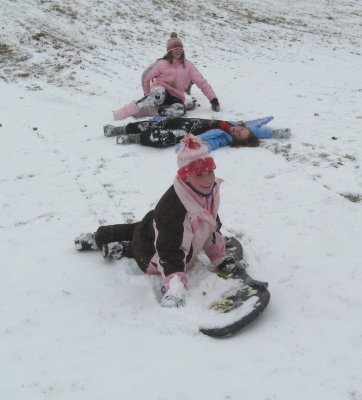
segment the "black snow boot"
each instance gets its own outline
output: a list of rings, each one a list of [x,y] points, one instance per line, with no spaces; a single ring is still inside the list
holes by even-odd
[[[122,134],[118,136],[116,140],[117,142],[117,144],[136,144],[140,142],[140,134]]]
[[[82,233],[81,235],[74,239],[75,248],[79,251],[88,250],[99,250],[98,246],[96,244],[95,238],[95,234],[93,233]]]
[[[106,259],[111,259],[118,260],[122,258],[123,257],[124,249],[125,247],[123,242],[110,242],[112,243],[107,243],[102,245],[102,250],[103,258]]]
[[[126,132],[126,127],[124,126],[113,126],[108,124],[103,127],[104,135],[107,137],[111,137],[119,135],[127,133]]]

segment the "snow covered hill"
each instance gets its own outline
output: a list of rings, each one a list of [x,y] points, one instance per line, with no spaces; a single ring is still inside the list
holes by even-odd
[[[79,90],[102,90],[104,82],[94,82],[96,76],[115,83],[121,80],[125,69],[133,69],[138,77],[139,69],[165,53],[165,39],[172,30],[176,30],[187,44],[188,56],[201,66],[218,67],[228,61],[233,65],[230,74],[245,58],[258,60],[261,56],[281,61],[294,59],[301,51],[307,61],[322,49],[337,57],[341,51],[360,56],[361,9],[358,1],[317,1],[280,0],[276,2],[228,0],[221,3],[217,1],[189,1],[163,2],[158,0],[144,1],[142,5],[135,1],[108,1],[106,5],[102,0],[24,0],[17,2],[10,0],[2,0],[1,58],[4,65],[1,76],[7,82],[26,80],[30,88],[32,78],[39,79],[38,85],[32,86],[35,90],[41,82],[66,87],[70,86]],[[308,53],[304,50],[308,41]]]
[[[135,1],[63,0],[1,0],[0,73],[1,194],[0,207],[0,248],[1,252],[0,341],[1,359],[0,400],[40,399],[223,400],[303,400],[307,399],[362,400],[362,349],[361,294],[362,182],[361,165],[362,99],[362,2],[353,0],[205,1]],[[264,141],[260,148],[239,149],[223,148],[214,153],[219,177],[223,177],[221,216],[225,228],[242,239],[253,276],[270,281],[271,303],[261,318],[238,335],[226,340],[209,339],[198,332],[203,303],[224,288],[204,270],[201,262],[190,275],[190,293],[185,309],[171,310],[160,308],[155,291],[158,280],[142,275],[131,259],[105,264],[99,254],[78,254],[73,247],[72,239],[81,232],[95,230],[99,225],[138,220],[154,206],[175,175],[175,155],[173,149],[159,150],[133,145],[118,147],[113,139],[103,138],[102,125],[111,122],[111,110],[141,96],[140,75],[147,65],[164,54],[169,32],[176,30],[182,38],[188,55],[212,85],[223,107],[220,113],[213,113],[207,100],[197,88],[192,91],[202,105],[189,115],[223,119],[248,119],[274,115],[273,126],[292,127],[292,139]]]

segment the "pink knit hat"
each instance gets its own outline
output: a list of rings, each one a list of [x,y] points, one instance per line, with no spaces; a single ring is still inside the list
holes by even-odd
[[[179,38],[178,37],[176,32],[172,32],[170,35],[170,39],[168,39],[167,44],[167,52],[169,52],[176,49],[183,49],[183,45],[181,39]]]
[[[195,136],[191,134],[187,133],[181,142],[182,143],[182,147],[178,154],[177,158],[178,170],[178,175],[182,178],[191,175],[195,175],[203,173],[212,170],[217,169],[213,158],[209,154],[207,146],[201,142],[201,140]]]

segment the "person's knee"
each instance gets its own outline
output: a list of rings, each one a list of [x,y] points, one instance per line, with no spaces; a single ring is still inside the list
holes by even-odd
[[[165,88],[160,86],[157,86],[152,89],[150,93],[141,99],[136,102],[136,107],[140,110],[141,110],[155,106],[158,106],[163,104],[166,98],[166,92]]]
[[[107,238],[109,235],[108,231],[107,226],[100,226],[95,233],[95,241],[98,248],[101,249],[103,244],[106,243],[107,243]]]
[[[164,87],[158,86],[153,89],[152,90],[150,94],[152,93],[154,97],[154,105],[161,105],[164,103],[166,96],[166,91]]]

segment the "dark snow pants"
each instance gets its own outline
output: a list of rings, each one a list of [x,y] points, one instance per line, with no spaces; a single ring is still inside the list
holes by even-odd
[[[126,129],[126,134],[140,134],[140,144],[145,146],[160,147],[167,147],[172,146],[180,142],[183,137],[186,133],[191,133],[195,135],[201,134],[211,129],[216,129],[221,121],[217,120],[193,118],[170,118],[159,121],[141,121],[127,124]]]
[[[97,246],[101,249],[102,245],[113,242],[126,242],[123,255],[130,258],[134,258],[131,242],[132,242],[135,229],[139,223],[139,222],[131,224],[119,224],[104,226],[98,228],[95,234],[95,239]]]
[[[146,273],[150,261],[155,253],[155,235],[153,226],[154,214],[154,210],[151,210],[145,215],[141,221],[135,223],[125,224],[121,224],[102,226],[98,228],[95,234],[95,240],[97,245],[101,250],[102,244],[114,242],[122,242],[124,247],[123,256],[130,258],[134,258],[142,271]]]

